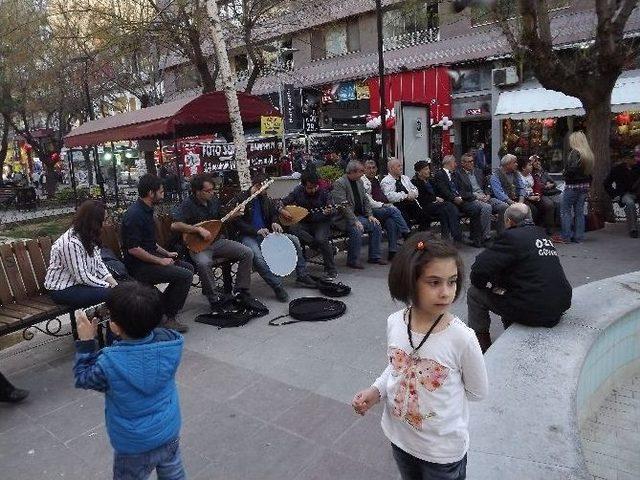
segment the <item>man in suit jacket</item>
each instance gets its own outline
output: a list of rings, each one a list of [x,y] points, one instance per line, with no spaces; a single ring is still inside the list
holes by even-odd
[[[443,160],[441,169],[436,172],[434,179],[436,194],[445,200],[454,203],[462,213],[469,216],[471,220],[471,237],[472,245],[480,249],[488,239],[483,231],[482,224],[482,216],[487,214],[487,210],[483,207],[483,203],[466,195],[466,199],[463,197],[455,177],[456,163],[456,158],[452,155],[446,155]],[[491,210],[489,206],[488,214],[490,223]]]
[[[364,173],[364,167],[362,163],[352,159],[347,165],[345,175],[335,181],[333,185],[333,198],[336,203],[347,202],[346,208],[342,209],[343,217],[338,223],[338,227],[347,232],[348,238],[347,266],[356,269],[364,269],[359,259],[362,242],[362,236],[365,231],[369,233],[369,242],[368,263],[385,265],[387,262],[381,259],[381,244],[382,232],[380,222],[373,216],[372,209],[361,180]]]
[[[486,193],[487,185],[486,177],[481,169],[474,166],[474,160],[473,156],[469,154],[464,154],[461,159],[461,168],[456,169],[454,176],[459,191],[463,200],[480,202],[482,210],[480,217],[482,231],[484,240],[490,238],[491,214],[494,213],[499,216],[497,224],[497,233],[500,234],[504,229],[504,213],[508,205],[504,202],[492,197]]]

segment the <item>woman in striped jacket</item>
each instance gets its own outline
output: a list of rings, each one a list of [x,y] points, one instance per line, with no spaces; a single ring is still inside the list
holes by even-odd
[[[87,200],[78,209],[73,220],[72,226],[53,244],[51,252],[51,259],[45,279],[45,287],[50,293],[51,298],[58,304],[68,305],[74,308],[83,308],[98,304],[106,301],[109,289],[117,284],[103,262],[100,253],[101,242],[100,235],[105,216],[105,207],[102,202],[94,200]]]

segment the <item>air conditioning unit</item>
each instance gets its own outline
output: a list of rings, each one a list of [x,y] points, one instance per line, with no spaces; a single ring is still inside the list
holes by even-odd
[[[516,67],[512,66],[510,67],[502,68],[493,70],[493,86],[506,86],[518,84],[519,80],[518,75]]]

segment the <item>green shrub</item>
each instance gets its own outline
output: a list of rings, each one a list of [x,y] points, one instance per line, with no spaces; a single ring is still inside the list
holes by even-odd
[[[328,181],[332,182],[344,175],[344,170],[337,166],[326,165],[318,168],[317,171],[319,177]]]

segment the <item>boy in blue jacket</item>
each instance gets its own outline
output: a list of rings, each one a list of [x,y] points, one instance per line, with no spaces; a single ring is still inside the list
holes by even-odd
[[[162,317],[162,303],[157,289],[135,282],[126,282],[113,288],[106,303],[111,316],[110,330],[122,339],[98,352],[96,341],[96,319],[89,320],[83,311],[76,311],[78,337],[74,373],[76,387],[104,392],[106,425],[112,446],[115,450],[113,479],[122,480],[147,479],[155,469],[159,480],[181,480],[186,478],[179,450],[180,412],[175,377],[182,353],[183,337],[175,331],[157,327]]]

